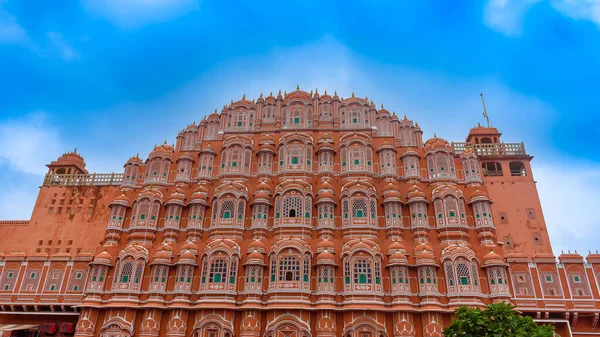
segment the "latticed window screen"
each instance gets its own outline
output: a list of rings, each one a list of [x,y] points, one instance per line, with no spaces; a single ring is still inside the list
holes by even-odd
[[[137,284],[141,283],[142,279],[143,269],[144,267],[142,262],[140,261],[138,261],[136,265],[135,275],[134,279],[134,283]]]
[[[456,280],[454,274],[454,267],[452,262],[446,262],[445,265],[446,278],[449,286],[452,287],[456,285]]]
[[[226,200],[222,202],[220,210],[220,218],[223,219],[231,219],[234,215],[234,208],[235,204],[234,200]]]
[[[237,259],[234,258],[231,262],[230,274],[230,278],[229,282],[230,284],[234,284],[236,280],[237,274]]]
[[[376,258],[374,265],[375,278],[376,284],[381,284],[381,272],[380,261],[377,259]]]
[[[310,218],[311,216],[312,204],[311,197],[307,196],[306,196],[304,200],[305,210],[304,218]]]
[[[237,216],[238,220],[243,220],[244,216],[245,206],[245,201],[243,200],[238,200]]]
[[[469,266],[467,263],[463,262],[457,262],[456,265],[456,273],[458,282],[462,285],[470,285],[471,283],[471,277],[470,273]]]
[[[363,259],[358,259],[354,261],[353,268],[354,284],[372,284],[372,273],[371,264],[369,260]]]
[[[285,256],[280,260],[279,265],[279,281],[300,281],[300,263],[298,258],[293,256]]]
[[[473,280],[473,284],[476,286],[478,286],[479,282],[478,275],[478,268],[476,262],[472,261],[471,261],[470,265],[471,269],[471,276]]]
[[[352,202],[352,217],[355,218],[363,218],[367,216],[367,211],[366,200],[364,199],[353,199]]]
[[[275,281],[276,273],[276,257],[274,256],[272,256],[271,263],[271,281],[273,282]]]
[[[132,275],[133,269],[133,263],[128,261],[123,263],[123,266],[121,270],[120,281],[122,283],[126,283],[130,281]]]
[[[376,210],[377,208],[376,203],[374,199],[370,199],[370,215],[373,220],[376,216]]]
[[[209,282],[219,283],[223,283],[226,282],[227,266],[227,262],[223,259],[217,259],[212,262],[210,267]]]
[[[349,156],[349,160],[351,165],[364,165],[364,155],[365,151],[364,147],[351,147],[348,154]]]
[[[349,213],[349,206],[348,199],[344,199],[342,202],[342,214],[345,220],[346,218],[347,220]]]
[[[304,265],[303,276],[303,280],[304,282],[308,282],[309,280],[310,265],[310,261],[308,256],[305,256],[304,259]]]
[[[300,217],[302,216],[302,199],[301,197],[293,196],[289,196],[284,199],[283,212],[283,217],[289,218]]]

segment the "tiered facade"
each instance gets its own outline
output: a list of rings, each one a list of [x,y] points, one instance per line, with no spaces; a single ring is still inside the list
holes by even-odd
[[[233,103],[180,131],[174,145],[156,145],[145,161],[136,156],[126,162],[123,174],[88,174],[82,157],[74,151],[51,163],[30,221],[0,221],[0,323],[61,324],[54,334],[46,324],[43,334],[114,337],[196,336],[201,337],[375,337],[440,336],[454,309],[461,305],[479,306],[498,301],[510,301],[539,321],[553,322],[560,336],[571,336],[572,331],[598,332],[600,255],[562,254],[557,264],[551,248],[525,145],[502,143],[497,129],[479,126],[471,130],[465,142],[451,143],[436,137],[424,141],[418,124],[377,107],[367,99],[297,91]]]

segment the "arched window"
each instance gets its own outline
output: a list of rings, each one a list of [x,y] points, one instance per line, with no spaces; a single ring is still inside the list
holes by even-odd
[[[212,262],[210,267],[209,282],[212,283],[222,283],[226,282],[227,268],[227,262],[223,259],[217,259]]]
[[[279,267],[279,281],[300,281],[300,262],[298,258],[293,256],[285,256],[280,260]]]
[[[300,197],[293,196],[289,196],[284,198],[283,213],[284,217],[288,218],[292,218],[299,217],[302,213],[302,198]]]
[[[516,162],[510,162],[509,165],[511,176],[527,176],[526,171],[524,163],[522,162],[514,161]]]
[[[89,276],[89,280],[87,286],[87,292],[102,292],[104,288],[104,282],[106,275],[107,267],[103,265],[93,265],[90,272]]]
[[[410,285],[408,267],[404,266],[394,266],[390,268],[390,275],[392,290],[392,295],[406,295],[410,294]]]
[[[221,205],[220,214],[220,218],[223,219],[230,219],[233,217],[234,207],[234,200],[225,200]]]
[[[143,273],[145,262],[140,259],[134,261],[130,256],[118,262],[117,265],[116,272],[113,285],[113,290],[122,291],[138,291],[141,289],[141,285]]]
[[[372,270],[370,261],[363,259],[359,259],[354,261],[353,267],[354,283],[357,284],[361,284],[372,283]]]

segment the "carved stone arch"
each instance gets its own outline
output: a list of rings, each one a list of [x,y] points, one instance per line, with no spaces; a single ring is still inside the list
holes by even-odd
[[[274,320],[269,323],[266,328],[265,337],[269,336],[272,337],[310,337],[311,333],[309,324],[298,317],[291,315],[287,314],[278,317]]]
[[[433,321],[424,326],[423,332],[423,336],[426,337],[442,337],[443,335],[443,327],[438,323]]]
[[[393,336],[396,337],[414,337],[416,336],[416,332],[414,326],[410,322],[403,318],[403,319],[394,326]]]
[[[345,325],[344,330],[343,336],[361,337],[365,334],[369,334],[369,337],[388,337],[387,332],[385,326],[371,317],[366,316],[362,316],[350,322]]]
[[[285,239],[281,239],[274,244],[271,248],[270,254],[278,255],[285,249],[293,249],[298,251],[300,255],[307,254],[312,257],[313,255],[311,246],[307,242],[303,240]]]
[[[469,261],[474,261],[479,263],[478,259],[472,249],[464,245],[450,245],[442,250],[442,262],[449,260],[453,261],[461,257]]]
[[[375,188],[373,184],[366,180],[355,180],[345,184],[341,189],[341,196],[344,197],[344,196],[348,197],[353,195],[357,193],[363,193],[369,197],[377,197],[377,193]]]
[[[278,147],[287,145],[293,142],[298,142],[303,143],[307,145],[314,145],[314,139],[310,135],[300,132],[296,132],[294,133],[288,133],[279,138]]]
[[[210,314],[205,316],[200,320],[195,323],[193,329],[193,336],[198,337],[208,337],[212,336],[217,337],[233,337],[233,333],[234,329],[231,322],[216,314]],[[209,332],[215,332],[213,334]]]
[[[369,256],[383,258],[380,246],[372,240],[366,239],[355,239],[349,241],[343,245],[342,250],[341,257],[343,258],[352,256],[360,251],[367,253]]]
[[[433,200],[443,198],[449,195],[451,195],[455,197],[464,201],[466,201],[466,200],[463,193],[460,189],[455,186],[451,185],[445,185],[437,187],[432,191],[432,198]]]
[[[148,250],[144,247],[140,245],[130,244],[120,251],[118,255],[118,260],[122,260],[128,257],[132,257],[133,260],[143,259],[144,261],[148,261],[149,254]]]
[[[235,257],[240,258],[240,254],[241,250],[239,246],[235,241],[228,239],[217,239],[219,240],[214,240],[207,243],[204,249],[203,256],[204,257],[208,256],[212,256],[215,252],[222,251],[226,253],[230,258]]]
[[[142,322],[140,326],[140,336],[149,337],[158,336],[160,329],[160,323],[156,320],[153,318],[151,314],[149,314]]]
[[[365,146],[371,146],[372,148],[372,138],[366,134],[361,132],[357,132],[353,133],[348,133],[344,135],[340,138],[340,148],[344,146],[348,146],[352,144],[357,142],[360,143]]]
[[[103,325],[100,331],[100,337],[128,337],[132,336],[134,331],[132,323],[121,317],[112,317],[106,321]]]
[[[244,198],[248,201],[248,188],[244,185],[238,182],[228,181],[230,182],[225,182],[217,186],[214,191],[213,196],[213,200],[218,199],[227,194],[230,194],[236,198],[240,198],[240,197]]]
[[[312,184],[304,180],[300,180],[293,179],[291,180],[285,180],[276,186],[275,195],[282,195],[289,191],[295,190],[299,192],[300,194],[313,196],[313,189]]]
[[[246,136],[238,135],[234,135],[236,136],[231,136],[226,138],[223,142],[223,144],[222,148],[224,149],[228,148],[232,146],[239,146],[243,148],[248,148],[252,150],[253,149],[253,145],[254,143],[252,139]]]

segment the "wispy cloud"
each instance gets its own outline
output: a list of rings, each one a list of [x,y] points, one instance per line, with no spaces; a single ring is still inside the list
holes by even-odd
[[[490,28],[509,37],[517,37],[521,35],[523,25],[527,12],[535,5],[544,1],[549,2],[554,9],[563,15],[575,20],[581,20],[590,21],[600,26],[600,0],[488,0],[484,10],[484,23]]]
[[[121,28],[130,29],[138,28],[148,24],[169,21],[199,7],[197,0],[130,0],[126,1],[116,0],[81,0],[82,6],[89,12],[108,21]]]
[[[533,173],[538,185],[538,190],[542,204],[545,218],[555,255],[559,255],[562,249],[563,251],[578,249],[584,256],[587,250],[597,249],[600,241],[600,234],[597,230],[600,223],[595,211],[600,203],[600,166],[581,163],[573,163],[569,165],[545,162],[539,163],[533,163]]]
[[[29,39],[27,34],[25,30],[18,22],[16,18],[8,13],[4,12],[0,10],[0,43],[29,43]]]
[[[75,59],[79,57],[78,53],[65,39],[60,33],[54,32],[47,32],[46,35],[50,41],[52,45],[59,53],[62,59],[66,61],[70,61]]]
[[[600,0],[552,0],[551,2],[553,7],[560,12],[569,17],[576,20],[588,20],[600,25]]]
[[[528,10],[534,5],[540,2],[540,0],[488,0],[484,10],[484,23],[490,28],[505,35],[513,37],[521,35],[524,17]]]
[[[59,156],[62,146],[58,131],[53,128],[49,122],[49,116],[43,112],[37,112],[19,119],[0,121],[0,164],[5,165],[15,171],[23,173],[38,175],[43,175],[47,170],[45,165]]]

